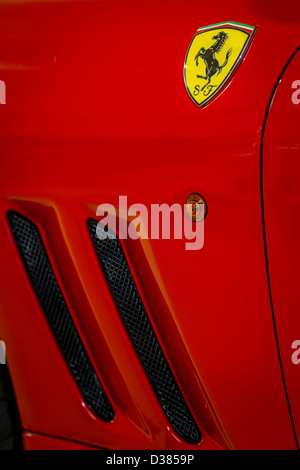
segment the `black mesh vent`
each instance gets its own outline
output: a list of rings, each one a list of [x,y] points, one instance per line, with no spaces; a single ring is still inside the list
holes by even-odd
[[[164,355],[149,319],[137,289],[120,242],[116,235],[96,220],[90,219],[88,223],[88,228],[99,260],[117,308],[133,345],[149,380],[167,417],[175,431],[186,441],[192,443],[198,443],[201,439],[201,434],[190,412]],[[110,237],[104,238],[104,232]]]
[[[15,212],[11,211],[8,215],[9,222],[17,245],[32,285],[60,349],[79,388],[87,404],[94,414],[102,420],[108,422],[114,419],[114,413],[80,338],[60,289],[38,230],[36,226],[26,218]]]

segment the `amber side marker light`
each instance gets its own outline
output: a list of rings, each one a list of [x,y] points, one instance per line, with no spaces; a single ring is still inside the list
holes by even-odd
[[[207,214],[207,204],[204,198],[200,194],[196,193],[193,193],[188,196],[185,205],[186,212],[189,218],[194,222],[200,222],[204,220]]]

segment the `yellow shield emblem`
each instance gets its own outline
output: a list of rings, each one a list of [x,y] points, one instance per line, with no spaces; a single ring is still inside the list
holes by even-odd
[[[219,93],[235,72],[247,50],[254,35],[256,27],[232,22],[226,22],[205,27],[199,28],[190,45],[186,57],[184,67],[184,79],[186,88],[189,95],[195,104],[200,107],[206,106]]]

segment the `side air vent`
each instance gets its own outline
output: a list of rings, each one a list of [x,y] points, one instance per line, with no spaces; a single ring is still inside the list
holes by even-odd
[[[97,417],[106,422],[113,421],[114,413],[81,340],[71,316],[59,286],[37,227],[29,220],[16,212],[12,211],[8,213],[9,223],[22,259],[33,287],[53,334],[71,372],[88,406]]]
[[[93,219],[88,219],[88,229],[104,274],[116,306],[132,343],[148,378],[165,413],[174,430],[187,442],[195,444],[201,440],[201,434],[191,414],[162,350],[152,326],[134,281],[119,239],[107,227]],[[111,232],[106,234],[116,238],[105,238],[104,232]]]

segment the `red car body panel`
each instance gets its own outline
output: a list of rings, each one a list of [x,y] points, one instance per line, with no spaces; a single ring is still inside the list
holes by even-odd
[[[96,450],[93,447],[84,445],[80,443],[55,438],[47,436],[43,436],[30,433],[24,433],[23,440],[24,450]]]
[[[278,1],[273,2],[271,12],[258,2],[218,2],[216,8],[191,0],[186,2],[153,0],[146,4],[134,0],[110,1],[2,2],[0,9],[0,79],[6,82],[8,104],[0,107],[1,139],[0,176],[1,220],[0,331],[7,347],[7,357],[23,426],[25,448],[61,448],[65,440],[107,449],[261,449],[297,449],[293,420],[299,439],[300,409],[297,399],[297,370],[291,362],[291,322],[296,328],[298,263],[291,264],[299,231],[293,236],[285,259],[275,256],[280,237],[289,237],[299,201],[298,179],[299,130],[283,126],[282,113],[299,123],[298,108],[283,96],[295,76],[299,61],[297,54],[287,69],[268,114],[269,104],[279,79],[299,45],[299,24],[293,11],[300,13],[298,2],[291,2],[289,16]],[[128,203],[183,203],[191,191],[204,194],[209,210],[205,223],[205,245],[201,251],[185,251],[183,240],[122,241],[137,285],[166,356],[204,438],[198,445],[187,444],[173,431],[147,379],[118,314],[97,259],[85,224],[89,217],[95,217],[95,208],[102,203],[118,204],[119,195],[128,195]],[[75,323],[116,414],[113,423],[103,423],[89,411],[59,351],[25,271],[7,221],[7,211],[18,210],[38,226],[60,286]],[[257,26],[255,37],[243,61],[225,90],[203,110],[196,107],[185,92],[182,71],[186,51],[197,27],[230,20]],[[261,191],[261,148],[265,119],[264,196],[269,273],[267,269]],[[274,175],[287,171],[296,189],[285,200],[274,182]],[[291,293],[281,292],[281,272],[288,270]],[[274,194],[284,205],[278,218],[274,202]],[[281,355],[292,412],[292,420],[281,365]],[[275,331],[268,274],[274,299]],[[287,204],[291,219],[283,221]],[[277,137],[285,144],[278,150]],[[295,143],[298,152],[287,149]],[[36,435],[55,436],[60,441]],[[292,311],[291,321],[284,313]]]
[[[300,257],[299,244],[300,236],[299,213],[300,196],[299,179],[300,170],[299,151],[300,143],[299,120],[299,106],[293,102],[292,96],[296,91],[291,87],[299,73],[300,63],[300,52],[299,49],[288,65],[282,76],[271,105],[264,135],[263,161],[264,208],[266,228],[266,237],[271,290],[280,351],[290,404],[296,430],[298,437],[300,432],[300,418],[299,395],[300,380],[298,367],[291,360],[292,351],[291,347],[294,342],[299,340],[300,324],[299,311],[300,307],[299,288],[299,275]]]

